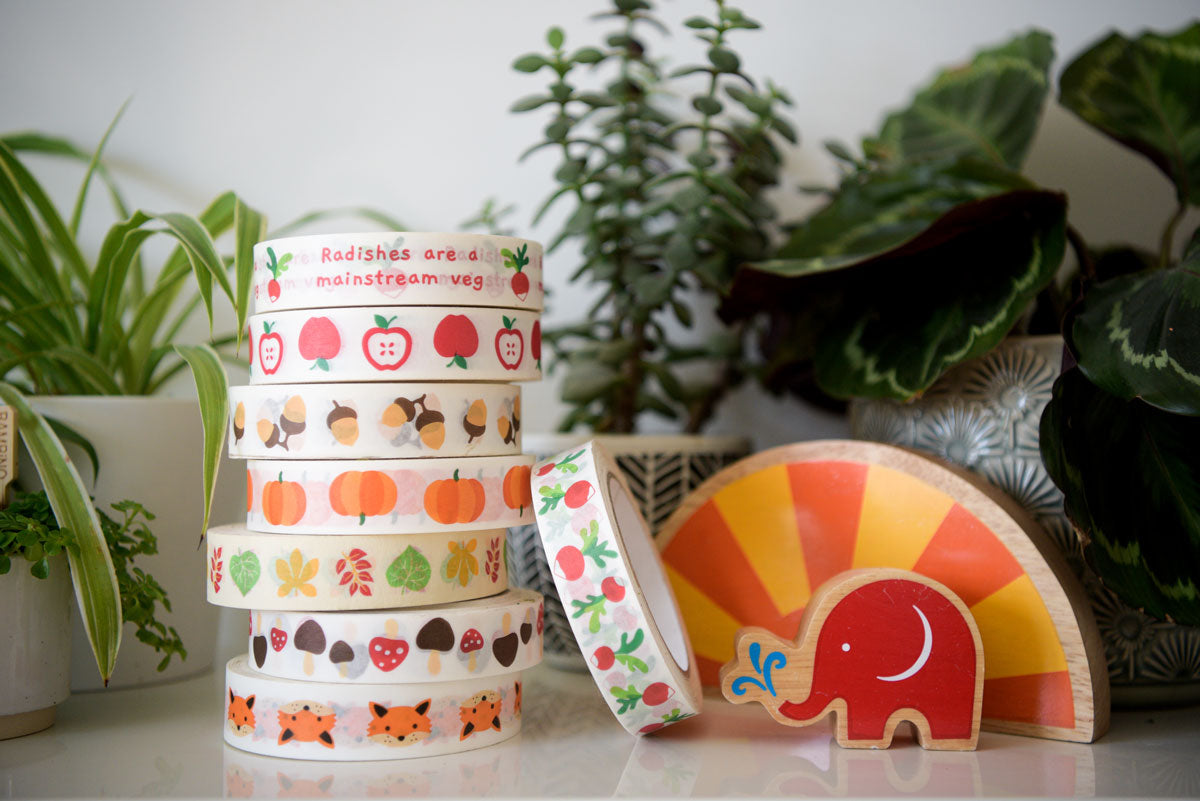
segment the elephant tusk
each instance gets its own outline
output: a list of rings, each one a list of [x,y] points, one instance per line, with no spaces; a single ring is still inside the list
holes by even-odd
[[[926,663],[931,653],[932,647],[932,634],[930,625],[926,616],[917,606],[913,605],[914,609],[920,617],[924,631],[924,642],[922,650],[914,663],[906,671],[889,676],[876,676],[878,680],[892,682],[904,680],[916,674]]]

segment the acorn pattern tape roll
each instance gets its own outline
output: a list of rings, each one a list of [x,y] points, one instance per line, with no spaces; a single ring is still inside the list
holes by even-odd
[[[239,749],[268,756],[329,761],[349,761],[424,757],[466,751],[501,742],[517,734],[520,728],[522,675],[519,671],[495,676],[447,682],[373,685],[341,684],[290,680],[267,676],[252,669],[243,655],[229,661],[226,674],[224,739]]]
[[[648,528],[613,457],[593,441],[537,464],[533,481],[538,530],[553,569],[555,582],[577,639],[601,693],[623,727],[632,733],[647,734],[699,713],[702,697],[694,655],[676,602]]]
[[[510,237],[456,233],[378,232],[303,236],[261,242],[254,247],[253,293],[256,312],[301,309],[382,305],[409,306],[479,306],[539,311],[543,303],[543,248],[538,242]]]
[[[208,574],[207,593],[209,603],[227,607],[292,611],[324,611],[386,609],[458,602],[499,594],[508,588],[503,529],[400,535],[363,534],[343,537],[312,535],[255,533],[235,524],[210,529],[206,536]]]
[[[247,480],[247,527],[254,531],[349,535],[364,533],[415,533],[431,531],[460,531],[521,525],[533,519],[530,479],[534,457],[530,455],[410,460],[334,460],[300,461],[249,460]]]
[[[544,618],[541,594],[531,590],[510,590],[499,595],[479,600],[407,610],[313,613],[250,611],[249,660],[260,672],[284,678],[341,683],[395,683],[445,681],[502,674],[533,667],[541,661]]]
[[[276,312],[254,315],[249,320],[250,384],[375,381],[526,381],[541,378],[541,332],[538,312],[459,307],[364,307]]]
[[[508,384],[412,383],[354,383],[239,386],[229,388],[230,425],[227,451],[232,458],[309,459],[400,458],[508,455],[521,453],[521,404],[519,387]]]

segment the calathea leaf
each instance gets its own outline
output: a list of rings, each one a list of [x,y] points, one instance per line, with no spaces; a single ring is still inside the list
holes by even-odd
[[[1065,372],[1054,385],[1053,397],[1042,416],[1040,435],[1042,458],[1051,477],[1065,494],[1067,514],[1087,540],[1087,558],[1110,589],[1129,604],[1159,618],[1169,618],[1187,625],[1200,625],[1200,460],[1200,417],[1172,414],[1137,400],[1125,400],[1099,389],[1077,368]]]

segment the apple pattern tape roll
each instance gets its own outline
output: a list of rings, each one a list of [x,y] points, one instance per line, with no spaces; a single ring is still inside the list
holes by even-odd
[[[698,671],[681,615],[653,540],[627,483],[612,456],[593,440],[536,465],[533,481],[537,524],[559,593],[580,646],[601,693],[623,727],[632,733],[647,734],[700,712],[702,697]]]
[[[299,681],[268,676],[253,669],[243,655],[226,663],[224,740],[236,748],[268,756],[329,761],[358,761],[426,757],[467,751],[502,742],[520,732],[522,674],[518,671],[495,676],[443,682],[367,685]]]
[[[489,381],[504,382],[537,380],[541,374],[541,332],[538,312],[459,307],[364,307],[276,312],[254,315],[249,320],[250,384],[350,382],[359,381]]]
[[[261,242],[254,247],[253,292],[256,312],[302,309],[382,305],[393,306],[477,306],[539,311],[543,303],[543,248],[538,242],[510,237],[457,233],[376,232],[306,236]]]
[[[210,603],[226,607],[288,611],[326,611],[391,609],[466,601],[496,595],[506,590],[508,581],[503,529],[403,535],[359,535],[347,537],[253,533],[241,526],[229,525],[209,529],[206,536],[207,558],[207,598]]]
[[[469,457],[410,460],[334,460],[300,461],[250,460],[247,475],[247,527],[254,531],[346,535],[365,533],[407,534],[434,531],[457,531],[517,526],[533,521],[530,480],[533,455]]]
[[[250,614],[249,658],[254,667],[265,674],[298,680],[365,684],[446,681],[496,675],[533,667],[541,661],[543,620],[542,595],[529,589],[513,589],[497,596],[465,602],[406,610],[308,613],[253,610]]]
[[[519,387],[509,384],[391,383],[236,386],[229,389],[230,428],[227,448],[231,458],[320,459],[449,457],[510,455],[521,453],[521,400]]]

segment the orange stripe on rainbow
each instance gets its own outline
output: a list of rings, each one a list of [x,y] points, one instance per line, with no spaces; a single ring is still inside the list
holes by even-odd
[[[982,717],[999,720],[1025,722],[1071,729],[1075,727],[1073,697],[1069,675],[1066,670],[1056,672],[991,679],[985,679],[983,700]]]
[[[859,509],[867,474],[867,465],[844,462],[791,463],[787,468],[791,491],[791,502],[796,528],[806,560],[809,589],[815,589],[835,575],[852,567],[859,522]]]
[[[973,515],[959,504],[955,503],[911,570],[942,583],[953,590],[969,608],[1023,574],[1021,566],[995,534]]]

